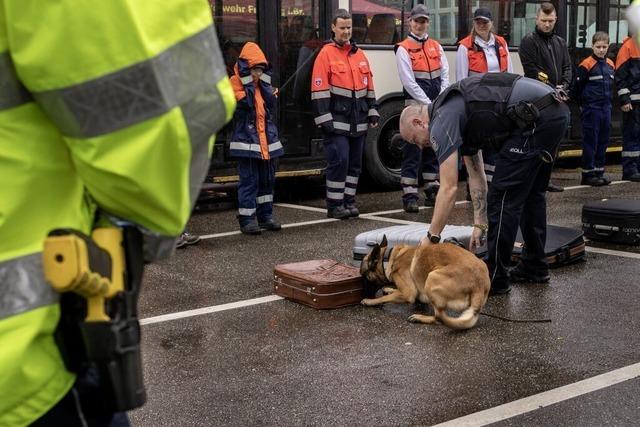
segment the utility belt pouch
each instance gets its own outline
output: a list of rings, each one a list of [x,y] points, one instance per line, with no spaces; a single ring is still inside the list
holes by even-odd
[[[56,337],[68,370],[81,374],[87,369],[95,368],[99,374],[103,410],[111,412],[122,412],[141,406],[147,400],[143,381],[140,347],[140,328],[137,316],[137,301],[140,289],[143,268],[142,235],[137,228],[128,226],[121,228],[112,227],[93,230],[92,239],[75,230],[53,230],[45,242],[43,261],[45,276],[54,289],[62,293],[61,302],[62,314]]]

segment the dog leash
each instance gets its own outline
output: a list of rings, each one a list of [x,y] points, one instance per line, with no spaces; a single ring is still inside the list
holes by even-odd
[[[480,314],[489,317],[494,318],[505,321],[519,323],[550,323],[553,321],[550,319],[514,319],[491,314],[484,312],[480,312]]]

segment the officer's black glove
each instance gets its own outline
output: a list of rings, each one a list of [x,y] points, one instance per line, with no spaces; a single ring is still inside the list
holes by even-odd
[[[379,116],[369,116],[368,118],[368,122],[371,127],[375,127],[379,122],[380,118]]]

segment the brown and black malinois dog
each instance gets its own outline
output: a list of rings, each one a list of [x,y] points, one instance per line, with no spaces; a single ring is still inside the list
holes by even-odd
[[[459,330],[472,328],[476,324],[480,312],[487,300],[490,287],[490,280],[488,270],[484,262],[465,249],[454,244],[448,243],[415,246],[399,245],[392,248],[389,254],[387,267],[384,266],[384,258],[388,243],[385,235],[381,243],[376,245],[362,260],[360,271],[368,283],[369,292],[383,289],[384,295],[378,298],[366,298],[361,301],[362,305],[373,306],[389,302],[396,303],[413,303],[417,300],[424,303],[429,303],[434,307],[435,316],[415,314],[409,316],[408,321],[429,324],[434,323],[438,320],[450,328]],[[462,312],[459,317],[451,317],[447,314],[446,309]]]

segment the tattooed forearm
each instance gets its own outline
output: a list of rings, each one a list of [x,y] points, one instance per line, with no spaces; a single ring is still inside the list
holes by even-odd
[[[471,197],[474,210],[474,215],[475,221],[483,224],[487,224],[487,200],[486,202],[487,193],[484,189],[470,189]]]
[[[475,155],[470,156],[471,163],[471,167],[475,170],[473,171],[478,171],[478,172],[483,169],[483,162],[479,154],[475,154]]]

